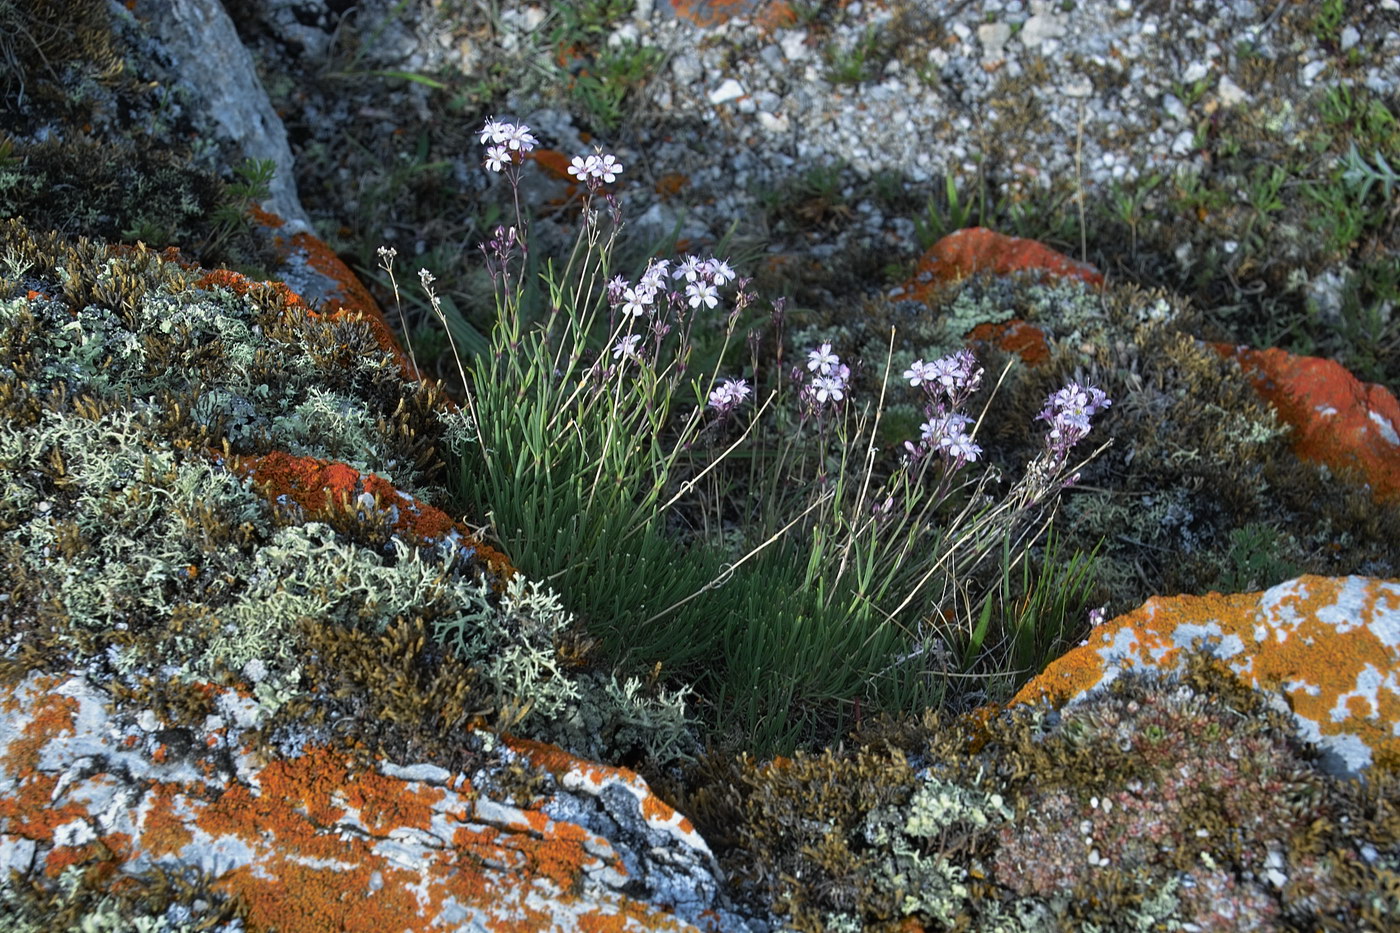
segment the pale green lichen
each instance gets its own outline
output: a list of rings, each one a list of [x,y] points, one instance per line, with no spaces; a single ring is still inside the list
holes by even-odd
[[[147,905],[142,907],[150,913],[141,913],[135,903],[94,890],[84,867],[69,867],[59,874],[51,889],[43,895],[32,889],[21,893],[12,882],[8,872],[0,880],[0,933],[192,933],[203,930],[234,931],[243,929],[240,921],[210,927],[205,916],[210,905],[202,900],[190,905],[170,903],[157,912]]]
[[[116,310],[90,305],[73,313],[61,302],[15,298],[0,304],[0,324],[13,324],[23,310],[39,319],[42,329],[43,382],[62,381],[73,395],[88,391],[102,397],[146,399],[164,392],[182,396],[198,390],[189,411],[193,422],[218,428],[236,447],[255,442],[296,455],[343,462],[362,472],[373,472],[413,496],[427,495],[419,469],[384,456],[384,416],[367,409],[365,400],[325,388],[325,364],[307,342],[296,344],[270,337],[258,321],[263,316],[251,299],[220,288],[209,291],[154,292],[143,295],[134,313],[141,326],[131,331]],[[354,328],[341,332],[360,346],[350,371],[336,374],[339,384],[367,383],[376,373],[397,372],[396,364],[378,349],[366,328]],[[187,347],[200,359],[197,369],[150,365],[144,339],[156,335]],[[99,284],[115,277],[111,258],[95,272]],[[279,383],[269,388],[264,372],[270,360],[275,360]],[[59,268],[59,278],[70,281],[78,273]]]
[[[884,851],[890,868],[875,880],[881,888],[903,892],[902,909],[905,915],[920,914],[950,925],[967,910],[970,895],[967,868],[951,863],[938,849],[943,836],[959,830],[980,830],[1014,818],[1014,812],[998,794],[985,794],[928,775],[915,792],[906,807],[875,810],[867,815],[863,831],[866,841]],[[926,854],[931,846],[934,854]]]
[[[615,675],[585,674],[575,680],[580,692],[577,702],[555,719],[537,721],[525,732],[531,737],[556,744],[586,758],[601,759],[611,754],[641,750],[648,762],[692,761],[700,749],[692,722],[686,711],[686,698],[694,692],[687,685],[672,692],[660,690],[653,696],[643,692],[643,684],[636,678],[629,678],[620,685]]]
[[[1003,295],[989,295],[977,288],[965,286],[957,294],[951,302],[937,311],[937,318],[948,339],[959,343],[966,334],[981,324],[1005,322],[1017,316],[1016,310],[1008,304]]]
[[[327,354],[361,346],[365,380],[377,379],[393,365],[360,325],[340,324],[321,349],[268,339],[268,328],[295,334],[258,309],[256,297],[183,288],[141,295],[141,280],[110,261],[56,271],[66,287],[30,278],[23,286],[51,296],[90,288],[83,274],[110,280],[113,309],[90,303],[74,315],[62,298],[11,298],[0,302],[0,333],[23,336],[23,352],[0,376],[40,394],[46,384],[63,384],[69,398],[107,399],[77,410],[58,395],[23,417],[0,421],[0,547],[15,560],[26,588],[20,605],[45,607],[44,648],[108,667],[131,682],[148,675],[172,676],[184,682],[232,677],[255,681],[255,695],[269,715],[306,692],[305,622],[379,635],[403,619],[425,619],[476,679],[474,689],[519,714],[512,728],[552,736],[570,749],[599,759],[643,747],[658,762],[685,755],[696,747],[684,709],[685,691],[652,695],[636,681],[563,669],[557,641],[572,621],[554,592],[517,574],[502,584],[457,551],[411,545],[395,535],[373,548],[320,521],[303,521],[292,503],[272,504],[246,480],[192,446],[171,443],[166,392],[189,401],[182,416],[232,443],[269,439],[290,452],[337,459],[387,475],[394,464],[379,461],[383,422],[352,395],[326,386]],[[214,345],[207,368],[153,366],[147,351],[167,337],[191,349]],[[464,418],[436,412],[449,437],[463,443],[469,430]],[[272,389],[256,375],[273,353],[282,382]],[[18,255],[10,264],[16,275],[29,275]]]

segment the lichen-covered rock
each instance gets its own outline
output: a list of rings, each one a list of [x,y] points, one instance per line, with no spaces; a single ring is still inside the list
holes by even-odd
[[[985,228],[975,227],[956,231],[940,239],[921,256],[913,276],[893,298],[925,301],[933,289],[946,282],[981,273],[1003,276],[1020,272],[1043,273],[1053,278],[1074,279],[1095,287],[1103,285],[1103,275],[1090,264],[1074,260],[1034,240],[1008,236]]]
[[[1400,403],[1386,386],[1362,382],[1333,360],[1295,355],[1276,348],[1260,350],[1216,344],[1217,353],[1239,359],[1259,393],[1278,410],[1281,420],[1294,427],[1292,446],[1298,456],[1325,464],[1335,471],[1358,471],[1378,500],[1400,500]]]
[[[292,221],[300,233],[312,229],[297,194],[293,159],[282,123],[261,84],[251,55],[242,44],[231,20],[219,0],[140,0],[128,7],[146,31],[163,45],[163,57],[172,64],[175,79],[191,97],[189,109],[202,118],[220,139],[247,159],[270,160],[276,168],[265,207]]]
[[[928,711],[920,720],[871,722],[851,746],[769,762],[709,760],[706,787],[684,803],[745,896],[783,910],[801,931],[963,929],[1025,933],[1071,929],[1248,931],[1299,929],[1391,929],[1400,919],[1400,772],[1373,767],[1364,782],[1332,776],[1318,766],[1319,749],[1297,736],[1290,717],[1206,655],[1192,654],[1181,674],[1139,669],[1059,712],[1035,703],[951,720]]]
[[[637,777],[526,743],[492,742],[492,736],[464,733],[459,740],[478,749],[480,767],[467,775],[429,764],[362,763],[324,746],[308,744],[295,756],[266,759],[246,743],[260,707],[245,691],[210,688],[211,714],[198,723],[167,722],[150,709],[137,709],[78,673],[29,676],[0,690],[0,863],[30,880],[31,887],[5,887],[8,929],[45,930],[44,905],[64,899],[66,873],[79,872],[113,892],[147,889],[156,877],[183,879],[185,891],[124,908],[127,923],[165,930],[211,919],[222,930],[294,930],[300,933],[443,929],[518,930],[745,930],[748,923],[723,908],[718,870],[705,842]]]
[[[0,880],[0,899],[20,929],[50,929],[47,916],[142,916],[151,930],[224,923],[223,929],[383,929],[388,921],[508,929],[746,929],[725,907],[723,881],[699,836],[632,774],[593,765],[560,749],[481,731],[490,725],[599,756],[640,755],[652,765],[686,758],[694,749],[683,691],[666,693],[589,668],[586,642],[554,593],[522,576],[451,513],[436,450],[465,430],[464,421],[381,344],[388,332],[348,300],[313,305],[285,285],[194,267],[176,257],[33,234],[13,220],[0,226],[7,264],[0,290],[0,678],[1,682],[0,863],[22,874]]]
[[[1328,770],[1354,776],[1377,762],[1393,768],[1400,763],[1400,581],[1304,576],[1278,585],[1262,593],[1154,598],[1140,608],[1095,629],[1087,642],[1053,662],[1018,693],[1013,702],[1032,702],[1045,697],[1057,705],[1076,702],[1115,679],[1124,670],[1151,668],[1167,671],[1179,669],[1186,654],[1195,648],[1223,659],[1243,682],[1273,694],[1293,716],[1302,735],[1325,751]]]

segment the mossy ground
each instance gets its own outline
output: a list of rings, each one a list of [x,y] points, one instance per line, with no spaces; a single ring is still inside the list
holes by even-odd
[[[1333,779],[1314,769],[1312,752],[1295,739],[1291,721],[1217,663],[1195,656],[1182,676],[1168,682],[1143,674],[1120,677],[1105,693],[1056,714],[1043,707],[1019,707],[990,720],[975,717],[875,722],[840,748],[769,761],[715,755],[700,763],[690,789],[675,792],[745,896],[790,917],[800,930],[887,930],[918,929],[1025,931],[1066,929],[1147,930],[1184,921],[1221,929],[1386,929],[1400,919],[1400,813],[1394,805],[1400,774],[1380,768],[1364,784]]]
[[[1287,438],[1236,365],[1195,342],[1198,336],[1332,354],[1363,377],[1400,387],[1394,316],[1382,309],[1396,300],[1395,215],[1376,188],[1363,195],[1328,162],[1355,142],[1360,152],[1394,148],[1396,103],[1357,88],[1218,114],[1201,127],[1212,171],[1125,190],[1122,211],[1089,213],[1081,230],[1071,188],[1023,192],[988,134],[976,221],[1038,237],[1088,258],[1126,282],[1097,296],[1078,287],[972,281],[941,295],[930,310],[863,297],[900,280],[905,270],[886,253],[853,254],[825,267],[798,261],[759,269],[760,287],[796,290],[794,330],[803,340],[839,337],[843,352],[880,360],[887,323],[900,322],[899,362],[953,347],[963,324],[1024,316],[1052,332],[1052,357],[1046,367],[1012,367],[984,436],[994,459],[1016,470],[1037,442],[1025,429],[1047,394],[1071,376],[1096,380],[1115,400],[1101,430],[1117,440],[1087,471],[1058,524],[1064,546],[1089,549],[1101,539],[1100,593],[1116,610],[1156,593],[1262,588],[1297,573],[1399,575],[1395,509],[1378,508],[1344,477],[1330,477],[1288,453]],[[1057,723],[1027,709],[985,734],[972,752],[962,730],[935,716],[871,725],[825,755],[796,755],[790,764],[712,755],[684,777],[639,759],[642,770],[691,815],[756,902],[778,905],[809,929],[890,928],[907,915],[937,929],[976,916],[982,929],[1038,929],[1068,922],[1112,926],[1125,911],[1147,923],[1206,906],[1164,883],[1169,867],[1157,854],[1141,852],[1102,871],[1071,870],[1062,853],[1083,842],[1066,827],[1094,818],[1099,787],[1166,780],[1175,746],[1152,758],[1149,736],[1180,728],[1229,767],[1271,766],[1287,786],[1265,800],[1237,785],[1192,788],[1188,809],[1155,825],[1181,831],[1234,818],[1226,807],[1264,807],[1275,817],[1208,850],[1234,878],[1257,877],[1227,892],[1259,917],[1301,928],[1396,923],[1399,833],[1394,772],[1358,785],[1331,784],[1309,771],[1307,754],[1257,698],[1204,673],[1183,696],[1130,684]],[[258,416],[252,387],[292,400],[323,400],[326,417],[342,396],[315,395],[282,358],[222,359],[212,335],[187,320],[175,334],[138,335],[147,294],[185,294],[188,277],[152,255],[111,253],[7,228],[5,378],[0,407],[24,450],[6,448],[7,469],[24,457],[24,480],[8,479],[2,534],[8,599],[2,626],[12,676],[22,668],[116,662],[132,694],[170,717],[207,714],[198,696],[142,670],[142,661],[218,644],[220,614],[249,586],[249,563],[301,527],[298,517],[220,479],[194,455],[229,437],[249,453],[293,443],[320,408],[277,422]],[[131,88],[103,25],[104,4],[55,7],[69,29],[0,48],[24,64],[36,111],[75,126],[94,123],[93,139],[13,146],[0,162],[0,197],[33,228],[188,248],[210,245],[219,167],[192,169],[187,152],[163,148],[170,128],[156,116],[112,131]],[[542,701],[538,690],[505,697],[481,668],[445,651],[433,636],[453,617],[445,602],[419,599],[393,618],[375,605],[384,595],[335,605],[339,625],[298,623],[277,631],[311,660],[264,687],[269,742],[319,723],[353,721],[359,753],[469,767],[452,737],[475,717],[504,722]],[[453,184],[446,153],[473,150],[473,129],[516,78],[497,61],[476,88],[395,87],[392,102],[418,98],[426,115],[405,134],[377,134],[373,117],[349,117],[351,170],[331,171],[332,154],[303,150],[301,191],[313,208],[337,220],[331,237],[368,274],[386,228],[422,244],[413,260],[451,281],[471,280],[472,247],[493,219],[474,197]],[[356,367],[369,353],[349,329],[306,336],[344,385],[319,382],[317,392],[343,392],[343,397],[391,422],[403,402],[411,428],[372,437],[314,429],[301,438],[324,455],[394,474],[444,438],[427,393]],[[55,585],[54,566],[98,557],[157,518],[169,525],[146,555],[161,605],[119,604],[129,619],[115,635],[93,612],[103,584]],[[851,200],[880,198],[889,210],[947,209],[934,195],[900,185],[859,187],[839,170],[796,179],[757,219],[774,230],[841,226]],[[241,317],[279,340],[295,331],[273,294],[201,296],[207,322]],[[298,548],[355,547],[382,556],[383,518],[351,507]],[[1292,269],[1354,271],[1337,310],[1311,309]],[[126,355],[152,373],[236,374],[242,388],[114,380]],[[150,473],[114,466],[125,486],[109,490],[79,481],[86,463],[141,449]],[[1295,902],[1282,907],[1260,878],[1270,844],[1288,853]],[[76,390],[73,368],[130,396],[153,391],[161,406],[132,414],[124,398]],[[276,660],[278,651],[242,645],[204,673],[241,678],[253,657]],[[303,82],[384,82],[383,75],[268,76],[284,104]],[[1283,187],[1307,195],[1272,204],[1259,163],[1283,166]],[[403,486],[432,496],[442,462],[407,471]],[[1247,733],[1243,766],[1200,728]],[[1313,30],[1319,4],[1299,4],[1280,19],[1283,29]],[[83,314],[86,336],[59,346],[51,324]],[[1006,861],[1034,843],[1043,873],[1012,873]],[[584,679],[562,634],[544,655]],[[253,245],[200,256],[257,265]],[[619,715],[612,727],[636,755],[638,725]],[[1009,105],[1027,96],[1006,85],[1007,120],[1036,118]],[[1131,832],[1125,807],[1095,832]],[[99,540],[93,529],[116,513],[129,523]],[[83,198],[44,198],[66,177]],[[559,735],[603,732],[586,716]],[[1001,836],[1010,809],[1026,832]],[[444,355],[433,375],[455,379],[455,365]],[[1184,270],[1174,257],[1188,243],[1197,260]],[[1300,822],[1302,801],[1328,822]]]

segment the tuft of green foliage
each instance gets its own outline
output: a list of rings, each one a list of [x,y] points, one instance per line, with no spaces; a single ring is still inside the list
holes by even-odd
[[[455,444],[462,506],[490,515],[493,535],[527,575],[554,580],[607,656],[624,671],[661,670],[694,686],[716,740],[770,752],[829,740],[867,712],[924,708],[950,699],[949,676],[937,648],[995,585],[995,566],[1009,572],[1048,525],[1041,516],[1065,464],[1036,459],[1003,500],[992,494],[993,475],[953,476],[959,468],[938,455],[901,463],[872,449],[884,411],[884,387],[863,402],[818,413],[809,398],[799,398],[782,356],[795,351],[785,338],[780,303],[768,316],[744,314],[755,298],[742,282],[727,318],[684,311],[684,298],[673,298],[665,329],[631,334],[647,350],[635,360],[615,348],[631,324],[604,295],[619,220],[590,213],[590,191],[576,243],[561,270],[517,246],[531,235],[522,215],[487,248],[488,267],[498,287],[498,314],[489,349],[463,362],[468,442]],[[1005,609],[1007,633],[964,653],[991,668],[1042,654],[1081,622],[1088,589],[1078,585],[1089,564],[1075,559],[1070,571],[1002,578],[998,599],[1020,599],[1020,610]],[[754,416],[731,417],[706,410],[731,347],[748,347],[747,368],[763,393]],[[909,394],[886,352],[884,372],[891,397]],[[505,177],[516,185],[520,167],[511,165]]]
[[[650,78],[656,73],[664,57],[662,50],[632,41],[609,41],[609,35],[619,22],[632,13],[632,4],[623,0],[587,0],[581,3],[551,3],[553,24],[550,41],[566,78],[569,97],[582,111],[586,125],[604,133],[613,133],[619,128]]]
[[[833,44],[825,46],[824,54],[827,66],[825,77],[830,83],[838,85],[857,85],[876,77],[877,57],[881,42],[875,27],[868,27],[854,45],[847,49],[842,49]]]

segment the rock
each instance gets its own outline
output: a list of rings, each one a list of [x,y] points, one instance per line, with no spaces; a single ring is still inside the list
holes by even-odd
[[[1026,20],[1018,37],[1024,45],[1033,49],[1038,48],[1047,41],[1059,38],[1067,32],[1066,17],[1056,12],[1052,4],[1047,2],[1032,2],[1033,14]]]
[[[1050,357],[1050,349],[1044,333],[1040,328],[1021,320],[1014,320],[1009,322],[980,324],[967,334],[968,343],[975,348],[979,344],[992,344],[1003,350],[1015,353],[1028,365],[1035,366],[1047,362]]]
[[[940,284],[980,273],[999,275],[1036,271],[1052,277],[1077,279],[1093,286],[1103,285],[1103,276],[1092,265],[1074,260],[1036,241],[1000,234],[985,228],[975,227],[956,231],[943,237],[920,256],[913,278],[891,297],[903,300],[925,301]]]
[[[1220,355],[1238,359],[1261,396],[1277,410],[1281,419],[1295,429],[1293,451],[1303,459],[1321,463],[1338,472],[1358,472],[1378,500],[1400,500],[1400,403],[1385,386],[1360,382],[1341,365],[1328,359],[1296,356],[1278,348],[1259,350],[1217,343],[1212,345]],[[968,228],[943,237],[921,256],[914,276],[891,295],[894,299],[927,301],[942,284],[979,273],[1002,275],[1035,270],[1101,287],[1104,277],[1089,264],[1077,262],[1033,240],[1009,237],[981,228]],[[990,343],[1018,354],[1026,363],[1037,364],[1050,357],[1043,330],[1017,319],[1002,323],[980,325],[967,335],[970,341]]]
[[[153,915],[198,920],[218,903],[238,903],[247,930],[346,931],[492,929],[742,930],[749,927],[719,906],[719,872],[704,840],[632,773],[575,760],[557,749],[518,741],[496,746],[489,763],[471,775],[382,762],[368,769],[345,754],[311,744],[294,756],[259,760],[229,717],[211,717],[198,727],[166,722],[160,731],[143,731],[124,703],[79,673],[31,675],[0,693],[0,862],[47,886],[77,865],[115,885],[160,874],[196,879],[205,906],[173,899]],[[211,687],[209,698],[218,709],[233,710],[253,703],[245,694]],[[498,774],[513,769],[512,784],[505,787]],[[483,737],[464,734],[462,741],[480,746]]]
[[[977,33],[978,39],[982,46],[984,58],[991,59],[998,59],[1003,57],[1006,43],[1010,40],[1012,33],[1010,24],[1003,22],[985,23],[978,27]]]
[[[1047,700],[1058,707],[1081,701],[1115,679],[1125,669],[1181,670],[1184,654],[1197,648],[1225,661],[1245,684],[1274,693],[1281,708],[1290,709],[1302,736],[1323,749],[1325,769],[1336,775],[1355,776],[1374,764],[1400,765],[1400,582],[1358,577],[1332,578],[1304,576],[1256,593],[1156,598],[1094,630],[1087,642],[1054,661],[1015,696],[1012,704]]]
[[[660,8],[677,18],[705,27],[720,27],[737,18],[746,19],[765,33],[788,28],[797,24],[798,16],[792,5],[784,0],[669,0]]]
[[[1221,103],[1227,106],[1235,106],[1247,102],[1250,95],[1227,75],[1221,75],[1217,87],[1217,93]]]
[[[105,880],[90,895],[104,900],[185,877],[187,896],[149,902],[152,917],[216,922],[236,904],[248,929],[357,930],[487,927],[745,930],[751,927],[727,906],[723,877],[703,839],[632,772],[596,765],[550,744],[484,732],[486,714],[507,725],[587,708],[591,722],[610,708],[556,661],[567,615],[546,607],[508,563],[440,508],[428,456],[440,425],[420,407],[439,397],[414,385],[400,355],[376,346],[389,336],[371,298],[320,242],[301,233],[281,243],[297,274],[325,289],[326,303],[311,303],[281,282],[255,282],[225,270],[208,271],[142,250],[65,247],[9,223],[0,229],[9,250],[64,264],[66,290],[36,261],[19,296],[0,307],[7,348],[28,315],[38,324],[15,345],[26,361],[7,373],[7,435],[1,434],[13,522],[0,536],[9,570],[0,615],[10,636],[0,708],[0,861],[35,884],[0,887],[6,910],[45,912],[78,864]],[[96,510],[131,495],[106,515],[103,542],[28,559],[20,551],[38,523],[61,522],[84,542]],[[263,370],[273,358],[291,388],[309,366],[344,426],[328,411],[275,405],[283,386]],[[39,502],[20,449],[65,450],[65,488]],[[54,396],[36,423],[25,394],[39,371],[62,373],[73,396]],[[445,598],[466,597],[444,617],[455,644],[434,627],[404,620]],[[523,612],[519,634],[498,619],[470,631],[503,598]],[[50,337],[75,314],[87,348],[68,361],[68,342]],[[35,639],[34,605],[52,599],[55,639]],[[168,369],[150,363],[181,344],[200,365]],[[108,268],[118,271],[123,291],[85,298]],[[326,457],[345,430],[359,467]],[[386,754],[386,727],[396,747],[434,749],[432,760]],[[108,341],[100,371],[81,366],[93,341]],[[442,714],[453,724],[451,747],[424,725]],[[239,544],[201,552],[194,539],[231,534]],[[393,642],[405,636],[406,679],[396,679]],[[97,552],[110,544],[132,557],[129,569]],[[345,665],[364,662],[375,700]],[[387,471],[415,479],[413,495],[382,477]],[[358,383],[369,420],[348,410]],[[476,678],[506,677],[473,700]],[[132,392],[147,401],[136,414],[120,410]],[[636,706],[652,734],[665,722]],[[143,520],[128,523],[123,509],[147,507]],[[506,683],[530,670],[550,681]],[[89,426],[72,406],[105,415]],[[160,419],[169,438],[141,433]],[[459,586],[476,567],[481,590]],[[77,572],[90,599],[65,583]],[[250,378],[268,389],[267,398],[239,382]],[[85,555],[107,568],[86,574]],[[513,655],[527,666],[508,674]]]
[[[746,92],[741,84],[733,78],[726,78],[713,90],[709,92],[708,97],[709,101],[716,106],[744,97]]]
[[[1275,407],[1283,421],[1294,427],[1293,450],[1302,458],[1321,463],[1338,472],[1357,471],[1370,486],[1376,500],[1400,500],[1400,403],[1389,390],[1378,384],[1360,382],[1341,365],[1329,359],[1296,356],[1280,349],[1255,350],[1222,344],[1212,344],[1220,354],[1237,358],[1251,377],[1257,391]]]
[[[1010,275],[1015,273],[1040,272],[1049,277],[1079,280],[1097,287],[1103,284],[1102,275],[1089,264],[1075,261],[1035,241],[1003,235],[984,228],[967,228],[944,236],[920,257],[913,276],[890,293],[893,300],[928,302],[937,290],[948,283],[976,274]],[[978,325],[965,335],[972,344],[992,344],[1019,355],[1027,364],[1036,365],[1049,359],[1049,349],[1044,332],[1036,326],[1019,319]]]
[[[175,0],[171,2],[140,0],[131,10],[164,46],[179,79],[196,98],[196,111],[215,126],[219,137],[247,159],[271,159],[276,169],[264,207],[289,220],[297,234],[312,229],[297,194],[294,164],[284,128],[258,78],[252,58],[240,40],[231,20],[219,0]]]

